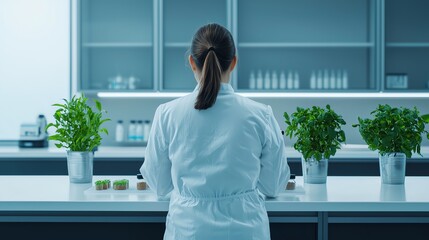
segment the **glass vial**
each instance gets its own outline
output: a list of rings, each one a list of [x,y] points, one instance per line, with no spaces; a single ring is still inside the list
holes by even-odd
[[[322,71],[320,70],[318,70],[317,77],[317,89],[322,89],[323,87],[323,80]]]
[[[267,70],[265,74],[264,81],[264,89],[270,89],[271,87],[271,80],[269,71]]]
[[[330,77],[330,88],[332,89],[336,89],[336,84],[335,71],[333,70],[331,70]]]
[[[149,120],[145,120],[144,122],[144,126],[143,141],[147,142],[149,137],[151,125]]]
[[[300,84],[299,75],[297,71],[295,71],[294,76],[293,88],[295,89],[299,89],[300,88]]]
[[[263,87],[263,80],[262,71],[260,70],[258,70],[256,82],[256,89],[262,89]]]
[[[348,89],[348,74],[346,70],[343,70],[342,83],[343,90],[344,89]]]
[[[286,189],[287,190],[294,190],[296,186],[295,177],[296,179],[295,174],[290,174],[290,178],[287,184]]]
[[[292,71],[290,71],[288,72],[287,85],[287,89],[293,89],[293,75]]]
[[[316,89],[316,77],[314,71],[311,72],[310,81],[310,89]]]
[[[279,83],[279,88],[282,89],[286,89],[287,81],[286,82],[286,77],[284,71],[281,71]]]
[[[325,69],[323,75],[323,87],[324,89],[328,89],[330,88],[329,83],[329,73],[327,69]]]
[[[122,120],[118,120],[116,125],[115,134],[115,141],[118,142],[123,142],[124,140],[124,129],[123,122]]]
[[[272,89],[278,89],[279,81],[277,74],[277,72],[275,71],[273,71],[271,77],[272,77],[271,81],[272,87]]]
[[[337,81],[336,87],[337,89],[341,89],[343,88],[342,85],[342,77],[341,70],[337,70],[336,79],[336,83]]]
[[[136,127],[136,131],[135,140],[141,142],[139,141],[143,141],[143,122],[142,120],[138,120],[137,123]]]
[[[136,122],[135,120],[131,120],[128,128],[128,141],[135,141],[136,137]]]
[[[249,84],[249,89],[255,89],[256,87],[256,80],[254,72],[253,71],[250,73]]]

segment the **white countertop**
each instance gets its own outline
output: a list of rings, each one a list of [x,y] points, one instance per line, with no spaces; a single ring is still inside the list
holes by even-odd
[[[35,148],[31,149],[7,146],[0,146],[0,159],[11,158],[26,158],[30,159],[35,158],[43,158],[47,159],[52,158],[66,158],[66,149],[58,149],[53,147],[38,149]],[[100,158],[144,158],[145,147],[127,147],[101,146],[95,154],[95,159]],[[350,144],[342,146],[342,149],[338,150],[336,155],[332,159],[341,158],[371,159],[378,159],[378,153],[374,151],[368,150],[367,145]],[[301,154],[289,146],[287,149],[287,155],[291,158],[300,158]],[[427,158],[429,158],[429,147],[424,146],[421,150],[422,155]],[[422,158],[422,157],[414,153],[413,158]]]
[[[66,158],[66,149],[59,149],[55,147],[43,148],[21,148],[13,146],[0,146],[0,158],[45,158]],[[115,146],[104,147],[100,146],[98,150],[95,153],[95,158],[144,158],[145,147],[113,147]]]
[[[380,183],[380,177],[328,177],[328,184],[309,184],[303,185],[302,178],[297,177],[297,191],[283,191],[279,197],[266,200],[266,207],[268,211],[369,211],[388,212],[423,211],[429,212],[429,177],[406,177],[405,185],[384,185]],[[0,211],[168,211],[168,200],[158,200],[150,190],[139,192],[137,190],[125,192],[110,190],[111,192],[98,192],[91,190],[92,184],[70,184],[67,176],[0,176]],[[130,186],[135,186],[135,176],[94,176],[94,181],[100,179],[108,179],[112,180],[125,178],[130,180]]]

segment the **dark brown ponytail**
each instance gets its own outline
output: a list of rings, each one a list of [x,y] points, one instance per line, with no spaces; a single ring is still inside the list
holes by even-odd
[[[219,90],[220,90],[222,73],[228,69],[235,55],[235,45],[231,33],[225,28],[217,24],[208,24],[199,29],[194,36],[191,47],[191,55],[198,69],[201,70],[200,88],[194,107],[195,109],[202,110],[210,108],[216,101]]]

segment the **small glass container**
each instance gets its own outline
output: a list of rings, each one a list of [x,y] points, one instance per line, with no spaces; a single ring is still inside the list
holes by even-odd
[[[116,142],[123,142],[124,140],[124,129],[123,122],[122,120],[118,120],[116,126],[115,138]]]
[[[294,190],[296,185],[295,178],[296,178],[295,174],[291,174],[290,177],[290,178],[287,184],[286,189],[287,190]]]

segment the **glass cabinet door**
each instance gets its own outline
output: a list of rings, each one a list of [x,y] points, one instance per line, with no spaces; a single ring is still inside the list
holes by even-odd
[[[387,0],[385,4],[385,71],[384,88],[388,91],[405,91],[409,90],[416,91],[428,91],[429,83],[429,16],[428,12],[429,8],[429,1],[425,0],[411,0],[407,1],[395,0]]]
[[[189,50],[192,38],[197,29],[204,24],[215,22],[227,27],[235,38],[239,60],[232,82],[239,91],[263,91],[267,92],[284,91],[326,92],[369,91],[429,91],[429,83],[429,33],[428,29],[429,17],[429,0],[395,0],[383,1],[361,0],[263,0],[78,0],[78,89],[85,92],[112,91],[190,91],[195,87],[196,82],[188,63]]]
[[[239,58],[238,73],[238,86],[239,90],[262,91],[359,91],[377,90],[378,86],[376,79],[375,60],[376,55],[375,22],[376,7],[374,1],[366,0],[328,0],[324,1],[314,0],[285,0],[281,1],[273,0],[260,1],[256,0],[238,0],[237,36]]]
[[[228,28],[227,15],[227,0],[219,0],[215,1],[211,0],[164,0],[162,4],[162,17],[163,27],[161,37],[163,43],[161,48],[162,54],[161,68],[162,90],[171,91],[190,91],[194,89],[196,85],[196,81],[188,63],[189,49],[193,36],[200,26],[210,23],[217,23]]]
[[[80,89],[87,92],[96,91],[132,91],[153,90],[154,86],[154,46],[153,41],[154,37],[153,4],[153,0],[82,0],[79,2],[80,14],[80,34],[79,38],[80,50],[80,63],[79,67],[80,73]]]

